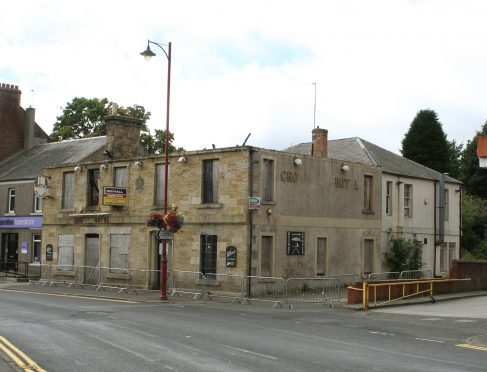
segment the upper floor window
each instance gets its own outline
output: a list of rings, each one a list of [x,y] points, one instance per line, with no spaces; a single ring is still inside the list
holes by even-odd
[[[34,195],[34,212],[38,212],[36,213],[42,212],[42,198],[35,194]]]
[[[392,183],[391,181],[387,181],[386,184],[386,206],[385,204],[386,211],[386,215],[392,215]]]
[[[404,216],[407,217],[412,217],[412,192],[413,192],[411,184],[404,184]]]
[[[63,185],[62,208],[64,209],[69,209],[73,208],[74,204],[74,195],[75,177],[75,173],[71,171],[72,172],[64,172],[63,175]]]
[[[444,220],[447,221],[448,221],[449,217],[449,190],[447,189],[445,189],[445,193],[444,198],[445,196],[444,203]]]
[[[87,188],[88,186],[87,204],[88,206],[95,207],[99,205],[99,191],[98,182],[100,174],[100,173],[99,169],[89,169],[88,172],[88,183]]]
[[[215,160],[203,160],[203,184],[202,186],[203,190],[203,203],[218,203],[218,167],[219,161],[214,159]]]
[[[125,167],[114,167],[114,186],[117,187],[126,187],[127,185],[127,167],[123,166]]]
[[[15,211],[15,190],[14,188],[10,188],[9,190],[8,188],[8,213],[14,213]]]
[[[165,164],[160,164],[156,164],[155,169],[155,178],[154,201],[154,205],[161,208],[164,204],[165,190]],[[169,178],[169,174],[170,168],[168,168],[168,180]]]
[[[373,212],[373,177],[369,175],[365,175],[364,178],[364,203],[363,208],[364,212]]]
[[[264,202],[269,202],[274,201],[274,160],[270,159],[263,159],[263,177],[262,181],[263,191],[262,196]]]

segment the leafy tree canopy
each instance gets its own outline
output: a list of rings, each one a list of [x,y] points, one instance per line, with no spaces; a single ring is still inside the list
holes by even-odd
[[[449,144],[435,111],[427,109],[419,111],[410,126],[402,141],[402,147],[401,152],[404,157],[426,166],[439,172],[445,173],[446,172],[450,173],[452,169],[452,152],[456,145],[455,143]]]
[[[473,195],[479,196],[483,198],[487,198],[487,169],[483,169],[479,167],[479,162],[476,151],[477,149],[477,139],[479,135],[487,135],[487,121],[486,121],[479,132],[476,133],[472,140],[467,142],[465,149],[462,154],[462,158],[460,164],[461,181],[464,183],[464,187],[467,192]]]
[[[462,246],[465,251],[463,255],[464,258],[475,259],[487,259],[487,200],[476,196],[465,193],[462,197]]]
[[[390,251],[385,253],[385,257],[393,272],[399,272],[409,270],[419,270],[423,268],[422,257],[422,245],[420,241],[414,240],[407,240],[402,237],[395,237],[391,239],[390,246]]]
[[[90,99],[82,97],[75,97],[72,101],[67,103],[62,113],[57,119],[50,136],[53,141],[59,141],[69,139],[76,139],[87,137],[106,135],[106,126],[104,118],[108,114],[108,110],[111,104],[106,97],[101,99],[95,98]],[[140,137],[141,143],[149,154],[159,154],[164,153],[165,137],[165,130],[156,130],[154,135],[151,135],[146,122],[150,119],[151,113],[145,110],[143,106],[136,104],[128,107],[119,107],[117,112],[121,115],[137,118],[142,120],[142,125]],[[185,151],[181,148],[175,148],[172,144],[174,137],[171,132],[169,135],[169,151]]]

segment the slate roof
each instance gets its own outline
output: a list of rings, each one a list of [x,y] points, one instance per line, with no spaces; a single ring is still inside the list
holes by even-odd
[[[106,135],[98,137],[94,137],[35,145],[30,149],[22,151],[0,163],[0,181],[8,181],[33,179],[39,175],[41,175],[44,168],[50,166],[75,163],[80,162],[87,157],[105,146],[107,141]]]
[[[382,148],[376,145],[357,137],[334,140],[328,140],[328,157],[336,160],[349,161],[370,165],[377,165],[382,167],[383,172],[392,174],[424,179],[439,180],[440,173],[434,170]],[[305,155],[311,155],[311,143],[304,143],[290,147],[284,151]],[[462,183],[450,177],[446,176],[445,181],[453,183]]]

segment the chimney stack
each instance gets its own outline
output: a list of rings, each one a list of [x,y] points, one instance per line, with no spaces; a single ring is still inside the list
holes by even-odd
[[[312,146],[311,155],[313,156],[326,158],[328,156],[327,152],[328,146],[328,130],[317,128],[313,129],[312,134]]]
[[[29,149],[33,147],[34,145],[35,123],[35,109],[31,107],[30,107],[25,110],[24,119],[24,149]]]
[[[142,125],[142,120],[135,118],[117,115],[110,115],[105,117],[107,138],[107,150],[106,155],[116,159],[137,156],[141,155],[141,148],[139,145],[140,130]]]

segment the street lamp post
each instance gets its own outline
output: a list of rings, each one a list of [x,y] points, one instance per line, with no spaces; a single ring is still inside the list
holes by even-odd
[[[166,115],[165,145],[165,165],[164,176],[165,174],[164,183],[164,216],[167,212],[168,200],[168,163],[169,135],[170,91],[171,61],[171,42],[168,43],[167,48],[167,52],[161,44],[148,40],[147,46],[146,50],[140,53],[147,60],[149,60],[156,55],[150,48],[150,44],[156,45],[163,51],[167,58],[168,62],[167,85]],[[167,240],[163,239],[162,242],[161,267],[161,287],[160,300],[167,300],[167,255],[166,246]],[[163,229],[166,229],[165,224]]]

